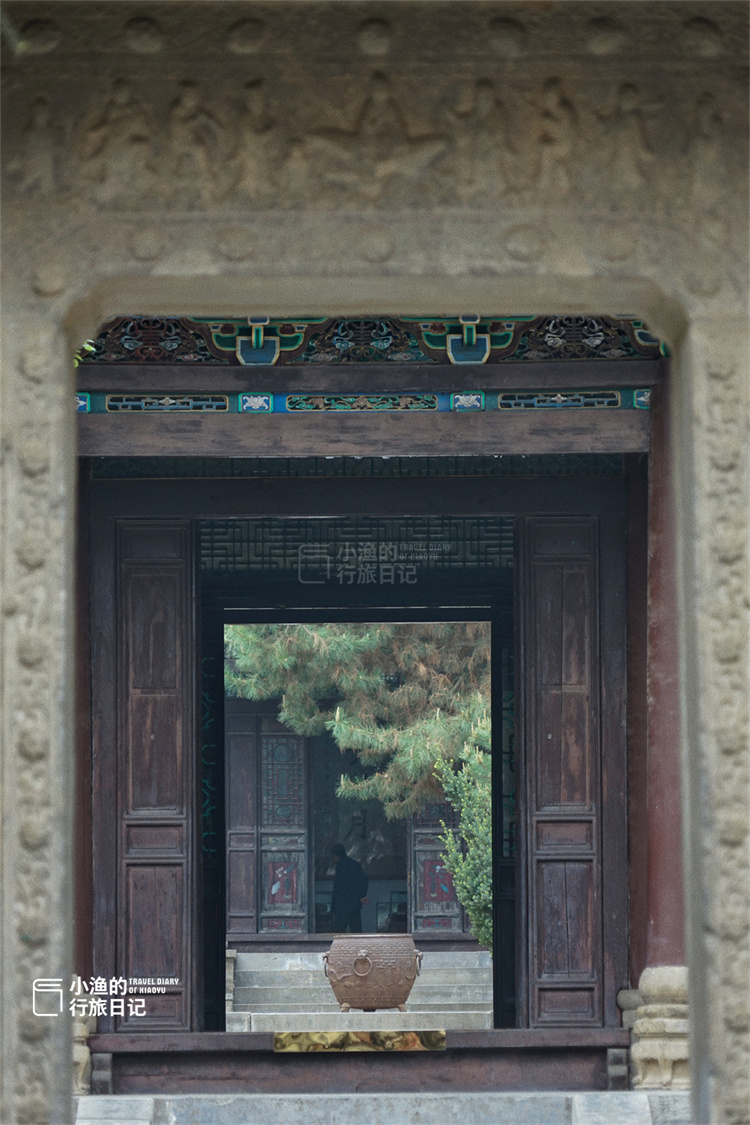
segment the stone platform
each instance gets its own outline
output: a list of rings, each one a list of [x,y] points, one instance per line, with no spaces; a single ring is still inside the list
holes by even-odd
[[[601,1092],[589,1093],[482,1093],[358,1094],[281,1094],[138,1096],[92,1096],[79,1099],[74,1125],[288,1125],[292,1122],[303,1122],[307,1125],[351,1125],[352,1120],[367,1125],[465,1125],[587,1125],[690,1125],[690,1109],[688,1093]]]

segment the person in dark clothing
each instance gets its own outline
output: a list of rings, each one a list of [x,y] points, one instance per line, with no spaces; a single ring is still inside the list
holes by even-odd
[[[370,901],[366,896],[369,880],[360,864],[347,855],[343,844],[335,844],[331,850],[335,871],[331,904],[331,912],[333,931],[339,933],[349,932],[362,933],[361,908]]]

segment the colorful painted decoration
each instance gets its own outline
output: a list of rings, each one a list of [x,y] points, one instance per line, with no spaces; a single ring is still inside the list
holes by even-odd
[[[278,1053],[366,1052],[437,1051],[446,1050],[446,1032],[442,1030],[432,1031],[384,1031],[274,1032],[274,1051]]]
[[[442,413],[577,409],[649,409],[651,390],[623,388],[607,390],[572,389],[563,391],[441,392],[434,394],[365,394],[349,395],[325,393],[287,394],[248,392],[237,395],[164,393],[154,392],[138,394],[89,392],[76,392],[76,411],[82,413],[149,412],[214,412],[251,414],[271,414],[337,412],[429,411]]]
[[[338,395],[334,394],[316,395],[289,395],[286,399],[286,408],[288,412],[305,411],[334,411],[433,410],[438,410],[438,395],[433,394],[393,395]]]
[[[641,320],[625,317],[573,315],[555,316],[539,315],[496,318],[467,314],[445,318],[403,317],[348,319],[322,317],[287,320],[258,316],[236,319],[128,316],[112,319],[94,340],[83,345],[76,359],[80,366],[105,363],[241,365],[266,366],[363,363],[412,364],[484,364],[556,360],[657,358],[668,353]]]
[[[239,412],[244,413],[268,413],[273,412],[274,406],[273,402],[274,396],[269,393],[247,393],[238,395],[238,404]]]
[[[106,396],[106,412],[201,411],[227,411],[229,407],[228,397],[224,395],[204,394],[187,395],[183,394],[166,395],[148,394],[114,394]]]

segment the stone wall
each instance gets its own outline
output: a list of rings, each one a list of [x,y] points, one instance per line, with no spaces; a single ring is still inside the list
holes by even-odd
[[[686,827],[694,1074],[697,1121],[748,1121],[748,696],[748,388],[746,302],[747,36],[745,3],[624,2],[547,4],[252,2],[79,3],[11,0],[3,5],[4,323],[2,374],[2,896],[3,1062],[1,1121],[67,1121],[70,1065],[69,1020],[38,1020],[29,1013],[33,977],[66,977],[70,972],[72,872],[72,544],[75,438],[71,401],[73,349],[110,315],[124,313],[242,314],[608,311],[641,315],[672,344],[682,612]]]

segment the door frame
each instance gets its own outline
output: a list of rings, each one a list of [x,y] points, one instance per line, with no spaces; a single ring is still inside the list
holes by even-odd
[[[600,608],[610,628],[621,631],[622,678],[612,684],[616,699],[602,769],[611,773],[615,758],[622,763],[623,782],[614,788],[604,777],[603,793],[608,794],[607,825],[602,834],[604,848],[627,837],[627,813],[624,774],[626,762],[624,643],[626,615],[624,573],[627,486],[623,477],[570,477],[548,478],[444,478],[437,489],[435,479],[265,479],[254,481],[173,480],[160,482],[137,480],[91,480],[88,485],[92,560],[92,604],[95,608],[92,641],[94,730],[101,730],[115,703],[104,681],[100,670],[113,667],[117,640],[113,621],[106,611],[116,594],[115,546],[118,521],[185,520],[266,515],[285,517],[361,515],[414,515],[541,516],[598,514],[602,545],[602,589],[607,588],[606,573],[621,572],[618,592],[610,589]],[[112,762],[95,752],[94,757],[94,969],[115,964],[117,907],[114,844],[109,827],[117,820],[112,789]],[[617,1026],[616,992],[627,982],[627,874],[623,873],[618,887],[603,879],[602,926],[604,961],[605,1026]],[[192,1026],[199,1029],[200,955],[192,956]],[[192,930],[195,938],[199,911],[197,897],[200,875],[197,867],[191,893]],[[529,988],[521,959],[521,1025],[528,1026],[528,1007],[522,1007]],[[525,876],[522,868],[520,898],[526,902]],[[192,836],[197,832],[197,808],[193,809]],[[521,727],[519,742],[526,737]]]

